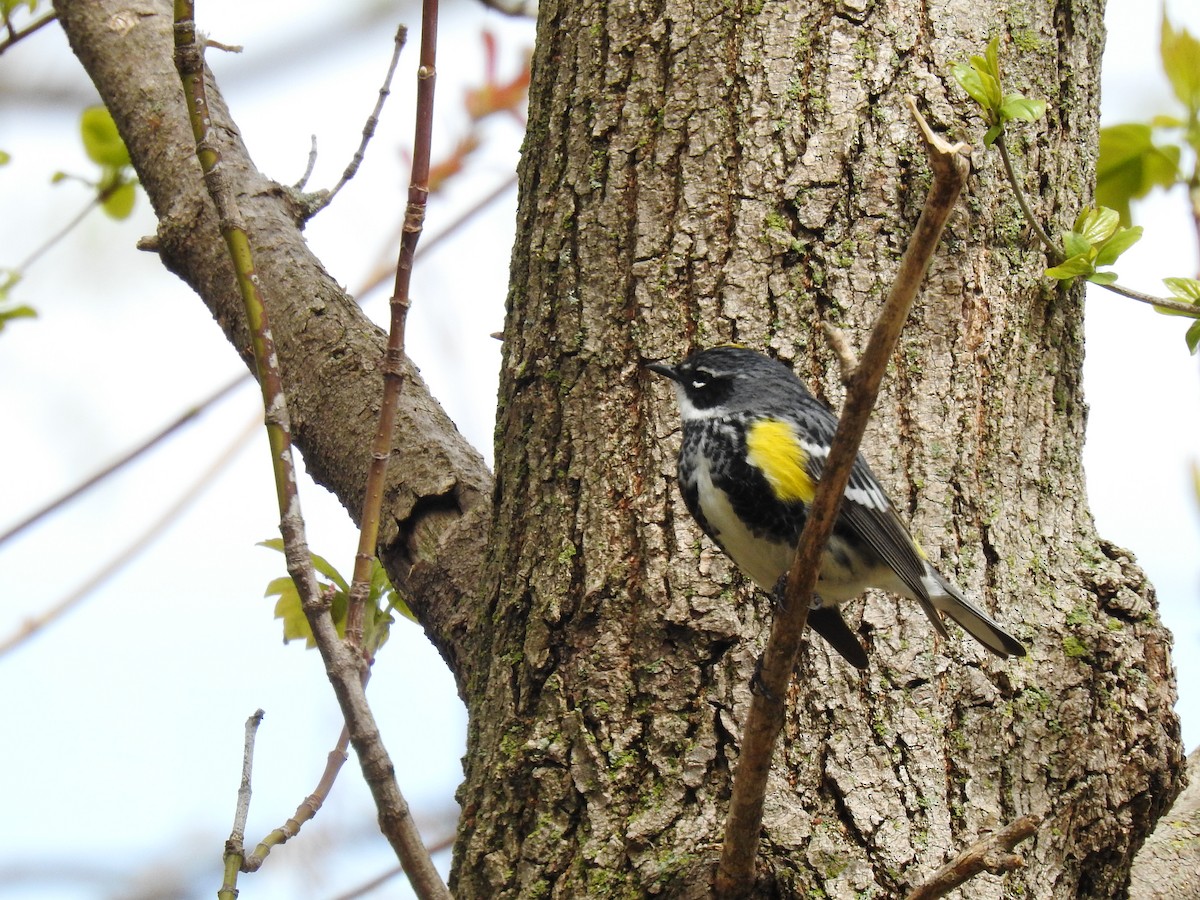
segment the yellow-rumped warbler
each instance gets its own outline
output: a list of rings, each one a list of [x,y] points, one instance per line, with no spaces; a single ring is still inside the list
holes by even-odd
[[[836,415],[811,395],[799,378],[783,364],[746,348],[726,345],[696,352],[677,366],[653,363],[647,367],[675,382],[683,424],[683,438],[678,463],[678,479],[687,508],[702,528],[758,586],[771,592],[788,570],[837,425]],[[860,669],[867,667],[865,650],[843,619],[838,605],[872,587],[917,600],[940,635],[948,636],[940,614],[946,614],[998,657],[1025,656],[1025,649],[933,567],[900,518],[861,453],[855,462],[832,535],[824,554],[808,623],[850,663]]]

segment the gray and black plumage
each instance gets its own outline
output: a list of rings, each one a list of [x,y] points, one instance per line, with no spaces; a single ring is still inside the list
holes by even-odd
[[[683,425],[683,438],[678,464],[679,483],[687,508],[704,530],[733,560],[759,587],[771,592],[790,567],[817,481],[820,477],[837,424],[835,415],[812,395],[788,367],[757,352],[733,345],[699,351],[675,366],[656,363],[647,367],[675,382]],[[918,601],[939,635],[947,635],[941,616],[946,614],[983,645],[1001,658],[1025,655],[1025,648],[932,566],[900,518],[861,453],[855,461],[835,527],[824,554],[809,622],[852,666],[867,667],[866,652],[841,615],[839,605],[873,587]]]

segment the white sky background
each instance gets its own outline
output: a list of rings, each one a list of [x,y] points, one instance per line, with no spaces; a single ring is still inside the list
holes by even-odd
[[[263,707],[248,842],[281,823],[314,786],[340,725],[317,655],[283,643],[262,588],[282,571],[282,557],[254,545],[278,531],[264,436],[257,432],[229,470],[143,556],[87,599],[76,612],[0,662],[0,899],[134,897],[134,878],[152,868],[179,869],[194,880],[168,896],[213,896],[219,881],[219,853],[232,821],[244,720]],[[14,322],[0,337],[0,530],[116,456],[243,369],[201,303],[151,256],[132,248],[155,225],[143,196],[132,220],[116,224],[96,214],[31,269],[16,296],[39,309],[40,320]],[[217,41],[246,44],[243,56],[208,56],[258,165],[287,184],[303,172],[313,132],[321,149],[311,187],[332,185],[352,153],[387,63],[395,24],[403,19],[413,31],[384,118],[360,175],[308,229],[308,239],[331,273],[352,290],[395,250],[394,234],[406,195],[399,149],[409,146],[418,18],[411,9],[363,2],[363,25],[347,24],[347,5],[307,2],[249,4],[212,0],[199,4],[200,25]],[[1186,324],[1096,289],[1088,302],[1085,384],[1091,411],[1086,457],[1091,502],[1101,533],[1135,552],[1154,582],[1176,642],[1185,743],[1200,742],[1200,522],[1185,467],[1200,454],[1200,370],[1182,343]],[[257,393],[247,386],[140,464],[0,551],[0,638],[82,582],[153,520],[256,413]],[[431,386],[471,441],[490,455],[499,346],[488,334],[502,327],[515,191],[422,261],[416,269],[408,346]],[[53,171],[91,173],[76,136],[77,112],[95,96],[53,25],[0,58],[0,146],[14,157],[0,172],[0,265],[15,265],[69,219],[87,199],[82,187],[46,185]],[[369,693],[413,808],[433,815],[427,841],[451,834],[466,719],[444,666],[415,627],[401,621],[375,670]],[[392,865],[391,853],[375,835],[374,811],[352,756],[327,806],[299,839],[274,853],[262,872],[242,878],[243,897],[332,897]],[[500,35],[500,79],[512,76],[533,26],[459,2],[443,10],[435,158],[449,151],[467,125],[459,107],[464,87],[482,78],[481,27]],[[1111,1],[1104,112],[1110,124],[1171,109],[1168,89],[1157,64],[1158,16],[1139,0]],[[1181,195],[1135,209],[1149,234],[1118,267],[1124,283],[1158,293],[1162,275],[1196,272],[1195,240]],[[427,239],[457,212],[510,177],[521,132],[502,117],[488,124],[486,149],[429,209]],[[302,494],[312,547],[348,571],[356,540],[343,510],[326,492],[310,485]],[[28,82],[64,96],[61,105],[29,104],[20,95]],[[1172,16],[1200,35],[1200,8],[1176,0]],[[334,837],[347,835],[362,849],[320,857]],[[386,314],[383,292],[366,307],[380,321]],[[462,258],[467,257],[474,278],[464,286]]]

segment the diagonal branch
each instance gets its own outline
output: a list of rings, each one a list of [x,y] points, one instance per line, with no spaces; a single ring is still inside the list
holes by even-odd
[[[1016,845],[1034,834],[1042,821],[1041,816],[1026,814],[998,831],[985,836],[939,870],[928,880],[909,893],[904,900],[934,900],[945,895],[976,875],[986,871],[996,875],[1011,871],[1024,865],[1024,858],[1012,852]]]
[[[438,0],[423,0],[422,23],[417,95],[415,139],[408,194],[390,309],[390,328],[383,363],[383,393],[377,428],[372,440],[366,491],[360,518],[360,535],[354,565],[346,628],[347,640],[373,657],[374,647],[362,647],[365,606],[370,587],[372,564],[376,556],[383,491],[392,449],[392,436],[395,426],[395,413],[405,381],[404,360],[407,316],[410,305],[410,283],[417,244],[422,232],[427,200],[432,138],[434,89],[436,80],[436,57]]]
[[[361,508],[383,381],[379,365],[386,339],[314,257],[300,232],[307,206],[293,192],[267,178],[255,168],[216,86],[208,83],[209,112],[222,141],[223,165],[254,243],[256,271],[264,290],[283,378],[288,387],[295,441],[311,477],[334,493],[356,519]],[[155,246],[166,266],[197,291],[234,347],[243,353],[251,345],[232,268],[219,231],[216,213],[199,177],[191,132],[171,57],[172,29],[169,5],[163,0],[144,0],[132,16],[125,0],[57,0],[56,7],[64,33],[111,113],[160,222]],[[405,378],[393,436],[393,457],[384,490],[379,540],[380,555],[396,588],[407,598],[462,686],[485,660],[477,645],[480,624],[486,621],[479,589],[491,516],[492,479],[480,455],[458,432],[407,358],[402,359]]]
[[[291,419],[270,324],[247,230],[223,163],[221,139],[214,128],[208,104],[203,50],[195,28],[193,0],[175,0],[175,59],[206,188],[218,212],[219,228],[232,261],[250,330],[255,366],[262,391],[287,568],[300,593],[302,605],[342,712],[365,778],[377,807],[381,829],[404,866],[414,890],[420,898],[449,898],[448,892],[424,845],[395,779],[395,771],[365,696],[360,657],[340,639],[318,586],[307,545],[296,480],[291,439]],[[236,856],[240,866],[242,852],[239,847]]]
[[[850,384],[834,438],[788,576],[785,601],[776,613],[758,671],[762,689],[754,693],[744,730],[716,882],[718,897],[745,896],[752,890],[766,784],[775,745],[784,720],[783,698],[796,664],[822,555],[832,530],[867,421],[876,400],[887,362],[893,353],[903,325],[968,173],[962,145],[950,145],[932,132],[909,97],[908,105],[923,134],[935,178],[898,273]]]

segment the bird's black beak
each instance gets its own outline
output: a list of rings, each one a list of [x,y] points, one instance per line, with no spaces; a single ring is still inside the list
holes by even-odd
[[[656,373],[675,381],[679,381],[679,376],[675,369],[670,366],[663,363],[648,363],[644,367]]]

